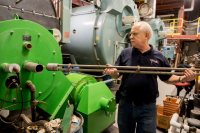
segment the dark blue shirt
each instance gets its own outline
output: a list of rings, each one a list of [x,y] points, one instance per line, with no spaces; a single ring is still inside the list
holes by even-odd
[[[127,100],[136,104],[141,104],[155,102],[157,97],[159,96],[157,79],[157,75],[153,74],[123,74],[122,81],[118,94],[122,97],[123,97]],[[141,53],[138,49],[130,47],[123,50],[119,56],[115,64],[115,65],[120,66],[138,66],[159,67],[170,67],[169,63],[168,62],[164,56],[158,51],[154,50],[150,44],[151,47],[152,48],[144,53]],[[172,75],[158,75],[161,80],[164,81],[168,80],[171,76]]]

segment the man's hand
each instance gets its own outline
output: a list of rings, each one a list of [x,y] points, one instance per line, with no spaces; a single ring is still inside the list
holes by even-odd
[[[103,74],[109,75],[114,78],[118,78],[119,77],[119,73],[117,69],[115,68],[106,68],[103,72]],[[107,64],[108,67],[111,66],[113,65]]]
[[[184,72],[184,76],[180,76],[180,81],[183,82],[190,81],[194,80],[196,76],[195,72],[190,69],[186,69]]]

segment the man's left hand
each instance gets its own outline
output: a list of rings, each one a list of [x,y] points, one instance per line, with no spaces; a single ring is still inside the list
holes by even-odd
[[[195,79],[196,75],[196,73],[190,69],[186,69],[184,72],[184,76],[181,76],[181,80],[182,82],[191,81]]]

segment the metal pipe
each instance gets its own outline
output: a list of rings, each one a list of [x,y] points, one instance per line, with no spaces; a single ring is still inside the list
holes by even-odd
[[[191,0],[191,7],[189,8],[184,9],[184,13],[185,12],[193,11],[194,7],[195,0]]]
[[[173,115],[170,121],[170,126],[171,124],[169,131],[169,133],[174,133],[176,129],[176,128],[183,129],[184,129],[184,131],[190,132],[192,128],[192,127],[187,126],[189,125],[179,123],[178,121],[177,123],[178,117],[179,117],[177,113],[173,114]],[[196,133],[200,133],[200,129],[196,128],[195,127]]]
[[[25,62],[24,64],[24,68],[29,71],[36,72],[42,72],[43,70],[43,66],[40,64],[35,63],[31,62]]]
[[[59,69],[59,67],[57,63],[49,63],[48,65],[47,63],[46,69],[49,71],[58,71]]]
[[[24,48],[28,50],[31,50],[32,46],[33,45],[29,42],[25,42],[24,44]]]
[[[158,70],[156,71],[160,70],[164,71],[171,70],[180,71],[184,71],[188,68],[179,68],[163,67],[151,67],[135,66],[115,66],[99,65],[82,65],[74,64],[70,64],[71,67],[75,67],[86,68],[96,68],[98,69],[103,68],[101,69],[109,68],[124,69],[129,69],[141,71],[139,70]],[[67,67],[70,65],[66,64],[55,64],[59,67],[60,66],[64,67],[63,66]],[[191,69],[191,70],[196,71],[200,71],[200,69],[192,68]]]
[[[17,8],[13,6],[9,5],[8,6],[6,5],[1,5],[0,3],[0,7],[5,8],[10,10],[19,11],[20,13],[20,11],[24,13],[27,13],[35,15],[42,16],[50,18],[58,19],[56,16],[50,15],[45,14],[37,12],[34,10],[33,11],[29,10],[25,10],[22,8]]]
[[[4,63],[3,62],[2,67],[5,72],[13,73],[14,72],[19,73],[20,71],[20,66],[17,64],[12,64]]]
[[[118,70],[119,73],[126,73],[141,74],[151,74],[166,75],[174,75],[172,74],[177,75],[184,75],[184,73],[182,72],[166,72],[162,71],[164,72],[160,71],[139,71],[135,70],[137,71],[131,70]],[[76,71],[85,72],[102,72],[105,70],[103,69],[76,69]],[[199,76],[200,74],[200,73],[196,73],[196,76]],[[66,70],[66,68],[61,69],[64,70]]]
[[[73,67],[77,67],[79,68],[75,70],[77,71],[86,72],[103,72],[105,68],[117,68],[119,73],[128,73],[143,74],[147,74],[170,75],[174,74],[177,75],[184,75],[184,71],[188,68],[179,68],[161,67],[151,67],[133,66],[116,66],[98,65],[86,65],[68,64],[63,64],[49,63],[51,64],[47,64],[46,68],[50,71],[56,71],[61,70],[63,71],[70,67],[73,68]],[[191,70],[196,71],[197,71],[196,74],[197,76],[200,75],[199,70],[200,72],[200,69],[191,68]],[[176,70],[176,72],[171,71],[173,70]],[[66,68],[61,68],[64,67]]]
[[[31,94],[31,106],[32,120],[34,123],[36,120],[36,105],[37,101],[35,99],[35,94],[36,88],[34,84],[29,80],[26,82],[26,86],[29,90],[30,88]]]
[[[117,79],[110,79],[103,81],[105,84],[110,83],[116,80]]]
[[[31,125],[32,123],[32,122],[29,118],[29,117],[24,114],[20,114],[22,115],[20,116],[24,122],[28,125]]]

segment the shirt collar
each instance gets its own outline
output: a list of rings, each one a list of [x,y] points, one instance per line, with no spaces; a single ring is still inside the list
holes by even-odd
[[[133,50],[139,54],[144,54],[142,55],[150,54],[151,54],[151,53],[153,50],[153,46],[152,45],[148,45],[150,46],[150,49],[147,51],[143,53],[140,52],[137,48],[133,48]]]

